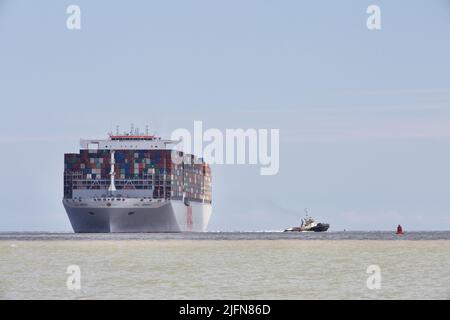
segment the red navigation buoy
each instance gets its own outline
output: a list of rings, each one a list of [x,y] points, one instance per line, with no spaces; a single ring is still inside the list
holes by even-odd
[[[401,225],[399,224],[397,228],[396,234],[404,234],[403,230]]]

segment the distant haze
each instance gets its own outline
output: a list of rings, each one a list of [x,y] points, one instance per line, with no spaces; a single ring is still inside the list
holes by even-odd
[[[213,212],[209,230],[279,230],[299,224],[306,206],[317,220],[331,224],[331,230],[394,230],[399,223],[407,230],[450,230],[450,224],[450,6],[449,1],[302,1],[294,0],[272,1],[246,0],[211,1],[207,0],[151,1],[48,1],[0,0],[0,102],[2,124],[0,128],[0,201],[0,231],[70,231],[71,227],[61,203],[63,192],[63,153],[79,151],[79,138],[103,138],[119,124],[124,131],[132,123],[143,130],[147,124],[167,139],[176,128],[193,129],[193,120],[202,120],[205,128],[280,128],[280,170],[276,176],[259,176],[259,166],[213,166]],[[374,2],[381,7],[382,30],[372,32],[366,28],[366,7]],[[80,5],[82,30],[68,30],[66,8],[72,4]]]

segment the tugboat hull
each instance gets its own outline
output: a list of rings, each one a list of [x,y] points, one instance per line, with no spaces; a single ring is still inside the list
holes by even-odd
[[[318,224],[310,229],[310,231],[319,232],[324,232],[328,230],[329,228],[329,224],[323,223],[318,223]]]
[[[317,225],[309,228],[301,227],[295,227],[284,230],[284,232],[324,232],[328,230],[329,228],[329,224],[323,223],[318,223]]]

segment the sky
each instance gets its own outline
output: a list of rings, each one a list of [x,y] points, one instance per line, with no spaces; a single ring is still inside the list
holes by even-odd
[[[400,222],[406,230],[450,230],[450,0],[349,1],[249,0],[86,1],[82,0],[0,0],[0,103],[1,115],[0,138],[0,231],[72,231],[61,201],[63,196],[63,153],[78,152],[80,138],[104,138],[119,125],[127,129],[131,123],[144,129],[147,124],[161,136],[167,137],[177,128],[192,129],[194,120],[201,120],[205,128],[280,129],[280,170],[276,176],[261,176],[257,165],[213,165],[213,211],[208,230],[235,231],[279,230],[299,224],[306,206],[319,221],[331,223],[331,230],[393,230]],[[73,3],[81,8],[81,30],[67,30],[67,7]],[[373,3],[381,8],[381,30],[368,30],[366,8]]]

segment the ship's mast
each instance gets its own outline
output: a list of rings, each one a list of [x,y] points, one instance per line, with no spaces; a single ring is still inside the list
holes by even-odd
[[[111,150],[111,161],[110,180],[110,185],[108,190],[110,193],[114,193],[116,191],[115,182],[115,151],[113,150]]]

